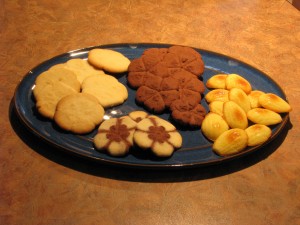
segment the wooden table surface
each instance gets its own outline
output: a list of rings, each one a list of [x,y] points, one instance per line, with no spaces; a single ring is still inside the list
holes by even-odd
[[[45,0],[22,0],[16,1],[0,0],[0,112],[1,116],[0,145],[0,224],[18,224],[58,225],[75,224],[136,225],[141,224],[148,225],[184,224],[223,225],[253,224],[257,225],[300,224],[300,110],[299,106],[300,84],[300,12],[285,0],[202,1],[156,0],[142,1],[128,0],[124,1],[68,0],[61,1]],[[250,155],[224,164],[208,167],[171,171],[123,169],[92,162],[68,155],[42,142],[27,132],[10,106],[17,84],[28,71],[39,63],[64,52],[89,46],[125,42],[167,43],[186,45],[218,52],[241,60],[263,71],[275,80],[283,88],[293,109],[290,115],[290,119],[279,138],[261,150]]]

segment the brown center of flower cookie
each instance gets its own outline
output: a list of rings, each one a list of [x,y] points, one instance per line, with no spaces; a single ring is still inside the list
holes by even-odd
[[[125,139],[130,135],[130,133],[126,125],[122,124],[117,124],[111,127],[106,135],[107,138],[112,141],[120,142]]]
[[[129,150],[129,149],[133,144],[133,134],[136,128],[136,122],[128,116],[124,116],[120,118],[111,118],[101,123],[99,129],[98,127],[98,132],[95,136],[93,141],[95,146],[97,150],[104,151],[108,153],[113,156],[124,156]]]
[[[143,149],[150,149],[156,155],[160,157],[168,157],[172,155],[174,151],[182,146],[182,138],[180,134],[176,129],[174,125],[167,121],[156,116],[149,116],[138,123],[134,135],[133,139],[135,144],[139,147]]]
[[[156,141],[162,143],[166,141],[170,138],[170,136],[166,131],[166,129],[162,126],[151,126],[150,128],[149,126],[148,137],[154,141]]]

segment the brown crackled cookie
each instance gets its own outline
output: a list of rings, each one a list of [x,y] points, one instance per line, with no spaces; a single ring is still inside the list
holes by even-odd
[[[129,73],[127,78],[130,86],[136,89],[136,101],[140,104],[144,105],[150,112],[161,113],[168,109],[172,110],[172,118],[184,125],[196,126],[198,127],[201,125],[205,111],[200,104],[201,98],[201,94],[204,93],[205,87],[203,83],[199,78],[202,74],[204,70],[204,64],[200,54],[190,47],[178,46],[173,46],[169,48],[152,48],[145,50],[141,57],[133,60],[130,64],[128,69]],[[194,113],[200,111],[202,112],[199,116]],[[183,118],[183,116],[188,116],[188,118]],[[173,112],[174,108],[177,112]]]
[[[168,68],[180,68],[193,74],[197,76],[197,77],[201,76],[204,70],[204,64],[201,56],[198,52],[193,49],[189,47],[179,46],[172,46],[171,48],[170,46],[168,53],[165,58],[166,63],[168,64]]]
[[[173,119],[177,121],[178,123],[183,125],[188,124],[193,127],[198,127],[200,123],[201,124],[205,117],[206,113],[206,111],[204,107],[200,104],[196,104],[195,106],[191,105],[190,105],[186,102],[180,101],[176,102],[176,100],[172,106],[172,111],[171,115]]]

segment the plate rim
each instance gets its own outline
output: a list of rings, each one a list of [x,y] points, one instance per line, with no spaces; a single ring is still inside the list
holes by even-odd
[[[56,143],[43,135],[37,130],[30,125],[26,117],[18,106],[17,99],[17,93],[22,83],[28,75],[29,76],[38,68],[49,61],[76,53],[86,51],[96,48],[110,48],[134,46],[142,46],[147,47],[155,46],[159,48],[167,47],[179,44],[155,43],[150,43],[143,42],[139,43],[117,43],[98,45],[75,49],[55,56],[45,60],[39,63],[35,66],[30,69],[26,74],[22,76],[15,88],[12,102],[16,113],[18,117],[22,122],[26,129],[39,138],[43,141],[58,149],[70,154],[86,159],[88,159],[110,165],[140,168],[163,169],[167,168],[171,169],[176,168],[185,168],[205,166],[219,164],[248,155],[262,148],[266,145],[271,142],[280,134],[287,123],[289,118],[289,113],[282,114],[282,122],[278,126],[276,130],[272,135],[271,139],[264,143],[260,145],[252,147],[237,154],[219,158],[213,160],[201,162],[180,163],[174,164],[175,163],[167,164],[154,164],[150,163],[146,164],[140,163],[123,162],[102,158],[96,157],[92,155],[88,156],[80,152],[75,152],[66,147]],[[288,102],[287,96],[282,88],[274,79],[264,72],[257,68],[245,62],[227,55],[209,50],[194,47],[185,45],[179,45],[181,46],[190,47],[200,52],[203,52],[232,60],[237,62],[253,70],[254,70],[273,82],[283,95],[285,100]]]

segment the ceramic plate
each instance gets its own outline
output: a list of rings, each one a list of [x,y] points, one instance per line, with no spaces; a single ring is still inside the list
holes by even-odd
[[[87,55],[88,51],[94,48],[105,48],[117,51],[132,59],[140,57],[144,50],[151,48],[169,47],[171,45],[165,44],[111,44],[113,45],[97,46],[76,50],[57,56],[40,64],[27,73],[16,88],[14,99],[15,107],[18,115],[27,128],[36,135],[38,139],[42,139],[62,150],[83,157],[99,161],[99,162],[124,166],[154,168],[172,168],[198,166],[220,163],[248,154],[264,146],[251,147],[240,153],[229,157],[221,157],[215,154],[212,150],[212,143],[205,138],[199,130],[185,130],[178,128],[183,138],[183,144],[182,148],[176,151],[170,158],[164,159],[158,159],[147,153],[134,149],[127,156],[118,158],[99,152],[94,149],[92,140],[96,132],[96,128],[92,133],[85,135],[76,135],[64,132],[57,128],[54,123],[39,116],[35,108],[35,103],[32,91],[36,77],[41,73],[56,64],[65,62],[73,58],[78,58],[87,59]],[[216,53],[200,49],[195,49],[202,54],[205,65],[205,70],[202,78],[205,83],[212,76],[219,73],[234,73],[239,74],[247,79],[251,84],[253,88],[267,92],[271,92],[278,95],[286,100],[285,94],[277,83],[265,74],[247,64],[235,59]],[[135,104],[135,90],[128,87],[125,74],[117,76],[118,80],[127,86],[129,95],[128,99],[123,105],[107,110],[107,114],[119,116],[125,115],[134,110],[145,110]],[[288,119],[288,114],[284,114],[282,123],[272,127],[272,136],[270,140],[271,142],[283,128]],[[169,120],[169,113],[159,115],[165,119]],[[202,100],[202,104],[208,109],[206,102]]]

